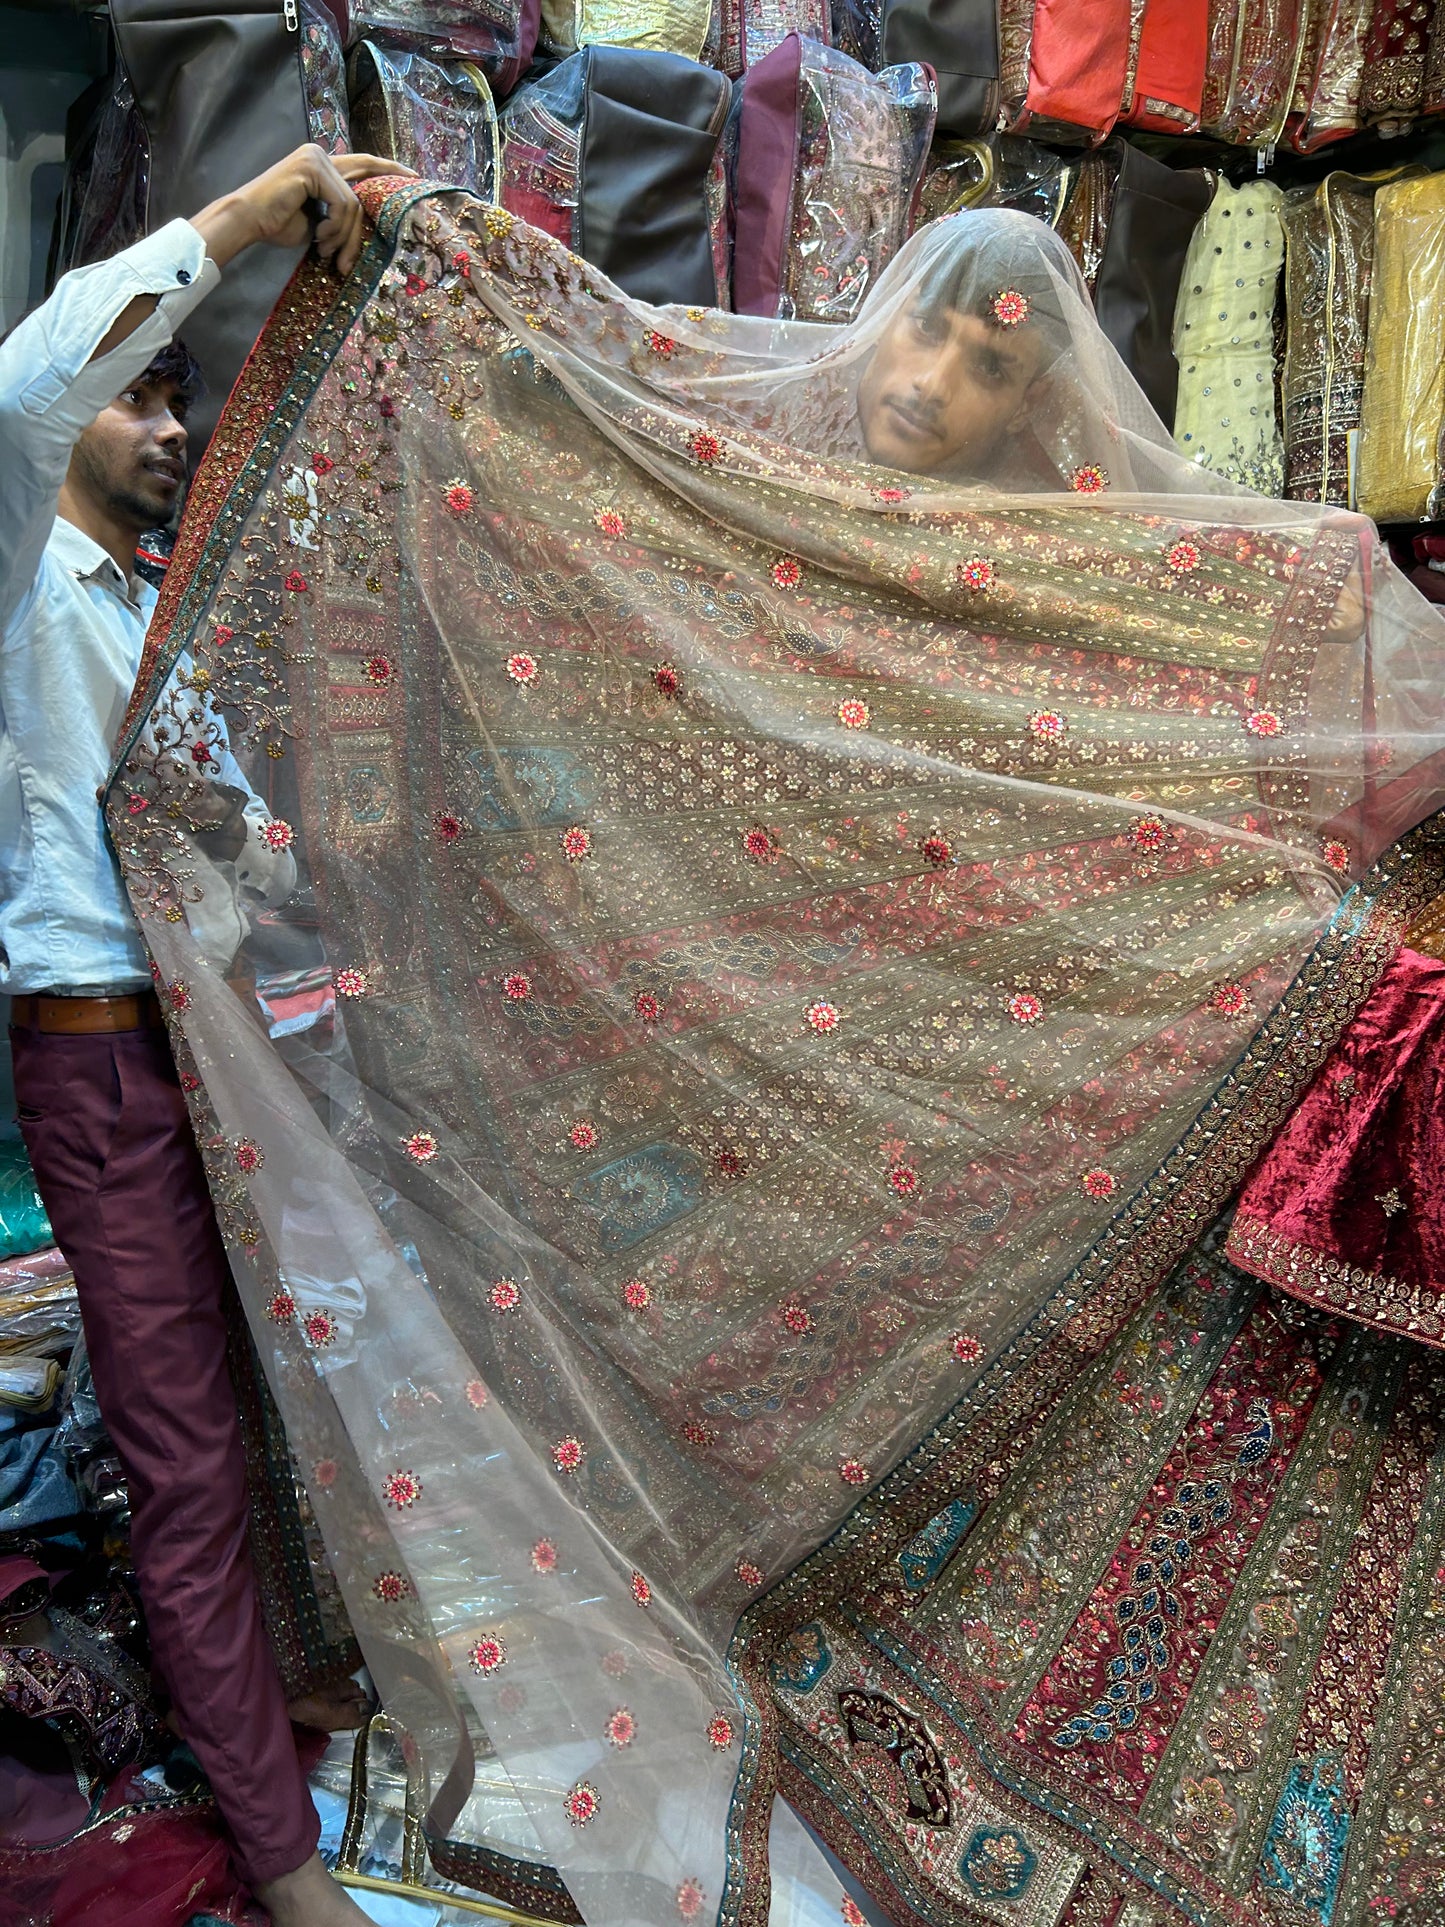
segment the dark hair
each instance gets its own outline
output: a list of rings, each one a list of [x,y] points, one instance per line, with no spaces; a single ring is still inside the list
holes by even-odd
[[[152,384],[167,382],[174,384],[179,398],[192,405],[207,393],[199,364],[183,340],[178,337],[157,353],[137,378],[137,383]]]

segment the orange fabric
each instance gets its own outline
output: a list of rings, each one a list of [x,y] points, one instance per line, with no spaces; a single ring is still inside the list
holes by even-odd
[[[1118,118],[1127,72],[1131,32],[1130,0],[1037,0],[1032,35],[1027,109],[1031,118],[1062,122],[1104,135]]]
[[[1208,0],[1146,0],[1133,91],[1123,117],[1130,126],[1177,133],[1197,130],[1199,123],[1208,47]]]

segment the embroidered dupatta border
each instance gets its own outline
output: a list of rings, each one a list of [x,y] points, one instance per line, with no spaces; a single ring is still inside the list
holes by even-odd
[[[743,1756],[728,1831],[728,1880],[719,1927],[766,1927],[768,1915],[767,1845],[770,1808],[782,1777],[795,1800],[806,1784],[795,1771],[780,1776],[779,1715],[768,1685],[769,1662],[790,1631],[847,1600],[861,1601],[877,1588],[882,1570],[952,1498],[964,1491],[982,1507],[998,1490],[1069,1378],[1112,1337],[1214,1221],[1294,1106],[1396,953],[1411,919],[1445,887],[1445,811],[1400,839],[1345,898],[1298,974],[1174,1151],[1116,1214],[1104,1234],[943,1420],[855,1507],[834,1534],[740,1616],[726,1659],[745,1714]],[[1109,1872],[1168,1905],[1170,1877],[1137,1851],[1114,1860],[1107,1840],[1091,1841],[1112,1861]],[[1044,1787],[1014,1787],[1012,1792],[1052,1816],[1057,1804]],[[805,1816],[826,1834],[826,1802]]]

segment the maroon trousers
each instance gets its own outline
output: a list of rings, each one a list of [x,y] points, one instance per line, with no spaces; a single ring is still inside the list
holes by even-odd
[[[11,1026],[14,1076],[21,1129],[57,1242],[74,1271],[97,1398],[126,1474],[132,1512],[132,1549],[155,1661],[171,1693],[180,1728],[207,1775],[234,1842],[238,1872],[253,1886],[294,1870],[314,1852],[319,1832],[260,1612],[248,1543],[243,1448],[227,1364],[223,1298],[228,1266],[165,1031],[148,1029],[90,1036],[64,1036]]]

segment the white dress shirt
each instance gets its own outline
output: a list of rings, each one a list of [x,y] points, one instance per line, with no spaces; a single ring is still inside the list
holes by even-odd
[[[195,228],[178,219],[115,257],[65,275],[48,301],[0,344],[0,991],[15,994],[54,988],[113,992],[150,986],[150,967],[97,800],[137,672],[157,591],[137,577],[126,578],[96,542],[57,515],[57,501],[76,441],[104,407],[138,377],[220,276]],[[269,814],[258,797],[246,807],[249,843],[236,864],[208,864],[211,902],[198,935],[212,961],[224,966],[245,932],[244,902],[276,901],[294,887],[294,864],[288,853],[279,865],[255,832]],[[159,295],[156,309],[119,347],[92,361],[98,343],[134,297]],[[223,744],[221,779],[249,789]]]

